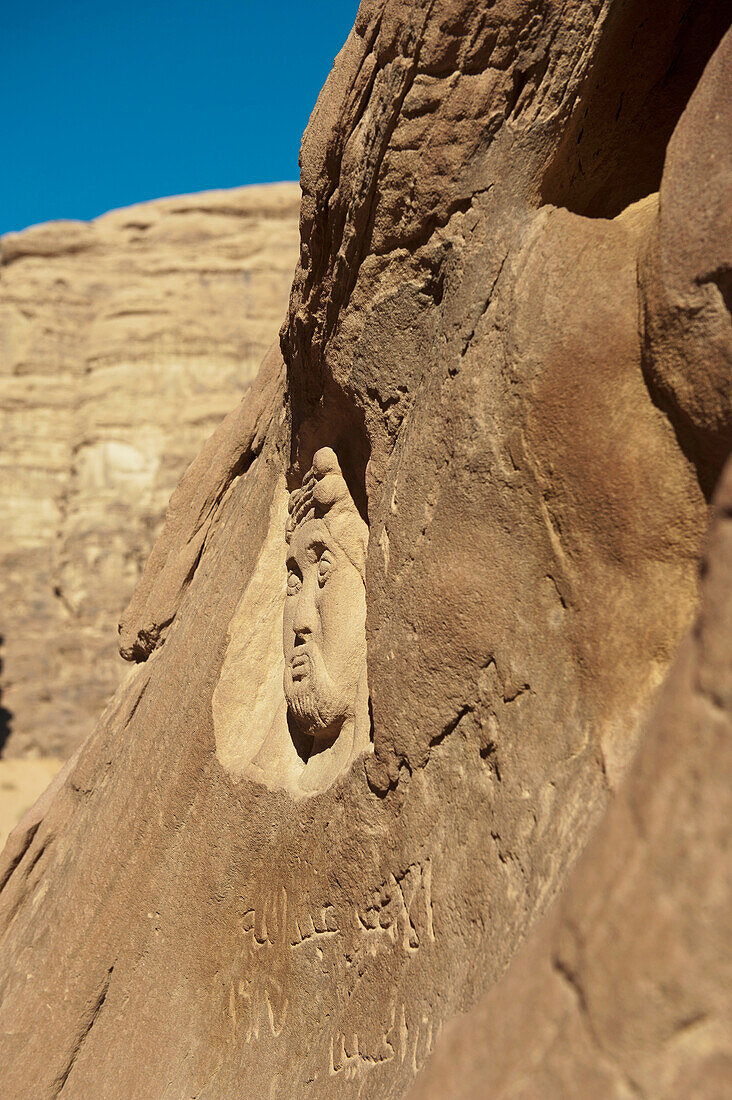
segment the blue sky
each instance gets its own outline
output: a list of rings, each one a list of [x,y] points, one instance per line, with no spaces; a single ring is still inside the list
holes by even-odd
[[[110,209],[161,196],[243,184],[297,179],[299,142],[316,97],[355,19],[358,0],[274,0],[261,4],[248,0],[126,0],[0,0],[0,157],[0,233],[56,218],[92,218]]]

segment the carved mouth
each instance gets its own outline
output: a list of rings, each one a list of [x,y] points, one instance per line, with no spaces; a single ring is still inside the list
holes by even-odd
[[[304,645],[295,648],[290,664],[291,673],[293,682],[299,682],[309,677],[312,671],[311,662],[311,658]]]

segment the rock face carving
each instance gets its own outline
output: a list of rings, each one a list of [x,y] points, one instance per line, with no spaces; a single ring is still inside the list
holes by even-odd
[[[300,489],[291,495],[286,533],[289,550],[287,565],[287,595],[283,620],[283,639],[285,663],[284,686],[290,720],[298,733],[313,743],[302,747],[308,756],[333,744],[346,723],[354,726],[366,692],[365,573],[368,530],[353,501],[333,451],[325,447],[317,452]]]
[[[233,774],[249,777],[270,787],[287,789],[293,795],[316,794],[332,783],[371,744],[366,661],[366,598],[364,580],[369,528],[357,510],[332,448],[318,449],[300,487],[288,495],[286,519],[283,523],[284,486],[275,494],[265,552],[232,620],[226,657],[212,703],[219,759]],[[261,656],[264,649],[268,660],[263,676]]]

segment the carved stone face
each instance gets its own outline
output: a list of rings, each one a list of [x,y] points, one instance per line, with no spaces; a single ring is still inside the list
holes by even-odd
[[[366,654],[365,630],[366,604],[364,584],[359,571],[333,536],[325,519],[312,518],[298,525],[291,538],[287,563],[287,593],[284,610],[283,633],[285,663],[284,690],[290,715],[301,731],[319,740],[334,739],[346,719],[353,716],[359,682],[365,670]]]

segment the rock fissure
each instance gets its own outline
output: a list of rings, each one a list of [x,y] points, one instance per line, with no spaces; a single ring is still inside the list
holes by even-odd
[[[101,989],[92,1007],[82,1030],[78,1036],[70,1055],[68,1062],[58,1078],[54,1095],[58,1097],[64,1092],[70,1076],[83,1047],[98,1019],[107,997],[114,968],[114,963],[109,969]]]

